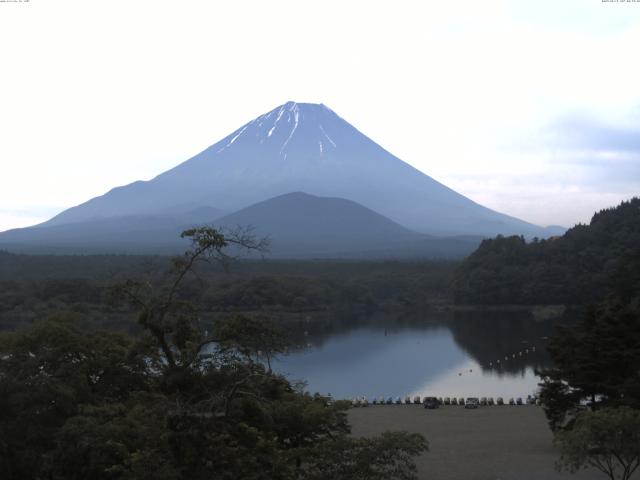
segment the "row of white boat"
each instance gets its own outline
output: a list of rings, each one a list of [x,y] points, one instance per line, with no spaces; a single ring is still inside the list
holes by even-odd
[[[357,407],[365,407],[371,405],[423,405],[428,408],[436,408],[440,406],[454,405],[463,406],[469,405],[480,406],[525,405],[541,405],[540,398],[529,395],[524,399],[521,397],[511,397],[507,399],[500,397],[470,397],[466,398],[460,397],[424,397],[416,396],[411,399],[409,395],[403,399],[400,397],[386,397],[383,396],[372,398],[370,402],[366,397],[356,397],[351,400],[352,406]]]

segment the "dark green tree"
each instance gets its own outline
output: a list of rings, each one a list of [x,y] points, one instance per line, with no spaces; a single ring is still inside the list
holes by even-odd
[[[640,255],[625,258],[613,277],[611,291],[605,300],[588,308],[583,318],[575,326],[562,328],[550,341],[548,349],[554,361],[554,367],[541,372],[543,380],[541,393],[547,416],[553,429],[569,425],[580,404],[587,402],[593,408],[624,405],[640,409],[640,283],[637,272],[640,267]]]
[[[215,323],[213,335],[221,349],[234,349],[240,352],[249,360],[257,360],[264,359],[267,364],[268,371],[271,372],[271,360],[276,356],[284,353],[289,345],[285,332],[282,328],[271,321],[268,317],[260,315],[235,314]]]
[[[161,283],[130,281],[119,285],[115,292],[135,305],[142,333],[135,339],[124,334],[81,330],[78,319],[54,318],[18,332],[0,335],[0,467],[4,480],[43,479],[192,479],[300,480],[321,478],[321,472],[336,472],[336,478],[372,478],[415,479],[414,457],[427,449],[425,441],[420,435],[388,434],[376,439],[351,439],[349,435],[345,402],[328,402],[322,396],[312,396],[269,369],[269,359],[286,345],[280,330],[264,317],[234,316],[218,323],[210,332],[200,321],[200,317],[192,292],[183,288],[199,262],[207,259],[225,263],[230,260],[225,250],[230,244],[252,249],[261,246],[250,237],[227,237],[209,227],[187,231],[184,235],[192,239],[192,247],[183,258],[177,259]]]
[[[50,453],[55,449],[57,433],[67,420],[77,415],[84,405],[111,405],[126,401],[134,391],[147,391],[150,387],[147,367],[143,358],[129,355],[133,342],[124,335],[111,332],[83,332],[77,326],[73,318],[58,317],[46,322],[38,323],[28,330],[0,335],[0,471],[7,473],[5,478],[36,478],[51,468]]]
[[[629,480],[640,465],[640,411],[625,407],[605,408],[595,411],[585,411],[579,415],[572,429],[560,432],[556,436],[556,444],[560,447],[561,456],[557,466],[561,470],[567,470],[573,473],[587,467],[592,467],[601,471],[612,480]]]
[[[321,443],[312,448],[311,460],[305,465],[305,480],[322,480],[326,479],[343,480],[386,480],[391,478],[401,480],[412,480],[416,478],[417,469],[411,458],[428,451],[428,444],[422,436],[405,432],[387,432],[378,437],[370,438],[358,438],[342,437],[336,441]]]

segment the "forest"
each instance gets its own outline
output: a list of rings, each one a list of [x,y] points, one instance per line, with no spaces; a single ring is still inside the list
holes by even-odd
[[[199,266],[198,275],[185,279],[180,295],[195,302],[204,317],[211,318],[231,312],[249,312],[269,314],[274,320],[284,323],[293,323],[310,319],[320,324],[328,319],[352,321],[376,311],[405,311],[418,315],[451,303],[449,287],[456,263],[448,261],[399,262],[385,261],[283,261],[237,260],[226,270],[217,265],[205,264]],[[67,311],[80,317],[85,325],[103,328],[136,331],[139,327],[131,322],[132,311],[128,306],[114,304],[112,293],[113,285],[127,279],[152,281],[165,275],[171,258],[158,256],[130,256],[106,255],[86,256],[22,255],[0,252],[0,330],[11,330],[26,326],[55,312]]]
[[[547,304],[584,305],[602,297],[607,289],[609,279],[616,269],[625,263],[640,247],[640,198],[634,198],[615,207],[603,210],[594,214],[589,225],[579,224],[569,230],[562,236],[542,240],[535,238],[530,241],[518,236],[501,236],[483,241],[477,250],[462,262],[455,272],[452,295],[456,304],[473,304],[498,305],[515,304],[524,305]]]
[[[540,370],[544,409],[568,468],[577,465],[585,448],[575,450],[577,432],[591,434],[591,422],[635,422],[640,403],[640,329],[640,199],[595,214],[590,224],[576,226],[561,237],[527,242],[521,237],[499,237],[486,241],[463,263],[447,261],[245,261],[228,258],[223,251],[230,240],[207,226],[184,232],[193,245],[182,257],[101,255],[93,256],[31,256],[0,252],[0,402],[0,468],[9,480],[26,478],[167,479],[229,478],[301,480],[337,479],[415,479],[415,457],[429,450],[427,440],[419,434],[388,432],[375,438],[352,438],[346,414],[347,403],[307,392],[304,384],[294,384],[271,370],[271,359],[297,346],[298,333],[352,325],[376,312],[391,312],[408,321],[416,321],[463,306],[563,304],[581,306],[576,324],[561,327],[548,343],[554,367]],[[449,318],[454,336],[480,359],[490,358],[496,346],[478,344],[476,332],[484,326],[467,321],[462,310]],[[249,238],[242,238],[249,249],[259,247]],[[582,415],[586,403],[597,416]]]
[[[292,325],[311,320],[317,327],[330,318],[337,322],[365,317],[376,311],[406,312],[416,317],[453,305],[541,305],[550,304],[583,305],[603,296],[612,274],[640,246],[640,199],[635,198],[616,207],[596,213],[589,225],[577,225],[561,237],[527,241],[519,236],[486,239],[474,253],[462,262],[446,261],[330,261],[238,260],[227,270],[208,263],[199,267],[198,274],[181,284],[181,295],[198,303],[200,311],[212,318],[230,312],[268,313],[275,321]],[[77,314],[87,326],[135,331],[138,327],[130,321],[132,312],[128,307],[114,304],[111,291],[114,284],[128,278],[154,280],[166,274],[169,257],[156,256],[100,255],[77,256],[23,255],[0,251],[0,330],[11,330],[26,326],[55,312],[64,311]]]

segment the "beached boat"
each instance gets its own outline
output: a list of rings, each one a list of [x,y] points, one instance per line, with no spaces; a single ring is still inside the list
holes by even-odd
[[[424,397],[423,401],[423,405],[425,409],[434,409],[439,408],[439,403],[437,398],[435,397]]]
[[[465,409],[477,409],[480,403],[479,399],[476,397],[468,397],[464,403]]]

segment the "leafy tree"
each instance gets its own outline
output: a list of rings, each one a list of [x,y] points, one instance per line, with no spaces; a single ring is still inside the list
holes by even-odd
[[[162,396],[151,394],[144,394],[124,403],[83,406],[75,416],[67,420],[57,433],[55,450],[50,454],[52,477],[70,480],[95,479],[147,479],[172,480],[181,478],[171,461],[167,433],[162,419],[171,407]]]
[[[258,359],[262,358],[266,360],[269,372],[271,372],[271,360],[277,355],[285,352],[288,344],[284,330],[272,322],[265,315],[258,315],[234,314],[216,323],[213,335],[221,348],[226,349],[232,348],[236,349],[249,359]]]
[[[176,398],[180,406],[170,421],[172,453],[182,467],[182,474],[194,478],[204,478],[213,474],[222,479],[227,471],[230,478],[305,478],[305,464],[315,458],[308,451],[311,446],[344,439],[349,430],[344,412],[348,406],[339,402],[329,407],[321,397],[313,397],[293,388],[282,378],[271,374],[270,360],[273,355],[282,352],[286,345],[281,330],[264,317],[236,315],[216,324],[210,336],[198,329],[193,307],[180,300],[180,285],[200,258],[211,258],[224,263],[228,259],[221,250],[230,243],[213,229],[196,229],[182,234],[192,238],[192,247],[182,260],[174,263],[173,280],[159,295],[148,292],[144,301],[138,291],[139,284],[128,283],[120,290],[141,308],[140,324],[149,332],[160,356],[154,364],[163,371],[162,390]],[[249,249],[262,247],[249,236],[236,239],[236,244]],[[411,464],[410,456],[398,458],[399,465]],[[255,360],[266,358],[268,370]],[[292,458],[295,462],[295,469],[288,463]]]
[[[142,358],[127,355],[134,342],[123,335],[111,332],[86,333],[78,329],[73,318],[58,317],[46,322],[36,324],[33,328],[21,332],[0,334],[0,470],[7,472],[8,478],[35,478],[39,471],[48,469],[48,455],[55,446],[55,435],[67,420],[77,415],[82,405],[113,404],[127,400],[133,391],[144,391],[149,388],[147,367]]]
[[[156,364],[157,368],[168,369],[176,371],[190,367],[201,358],[200,354],[203,348],[214,341],[198,323],[195,305],[179,297],[187,275],[194,274],[194,267],[200,262],[214,261],[227,269],[233,257],[226,253],[225,248],[232,246],[238,249],[263,251],[267,245],[266,240],[257,240],[244,229],[226,235],[211,227],[200,227],[184,231],[181,236],[191,240],[191,248],[181,257],[174,258],[170,272],[159,284],[130,280],[115,287],[115,294],[126,297],[139,311],[138,322],[161,351],[162,361]]]
[[[397,433],[371,439],[351,439],[346,416],[347,402],[328,403],[323,397],[313,396],[269,370],[269,359],[286,345],[278,329],[265,317],[233,316],[217,323],[210,333],[202,324],[196,305],[184,297],[195,298],[184,283],[202,259],[226,263],[230,258],[223,249],[230,245],[259,249],[261,244],[248,236],[228,237],[209,227],[184,232],[192,241],[192,248],[172,265],[163,282],[124,282],[115,291],[139,308],[138,322],[143,332],[135,339],[123,334],[80,330],[77,318],[53,318],[22,331],[0,335],[0,468],[6,480],[29,479],[191,479],[303,480],[320,478],[321,472],[335,471],[337,478],[415,479],[414,457],[427,449],[422,436]]]
[[[556,444],[560,447],[561,455],[558,465],[559,470],[565,469],[574,472],[584,468],[593,467],[601,471],[612,480],[629,480],[640,465],[640,411],[625,407],[605,408],[595,411],[585,411],[579,415],[572,429],[558,433],[556,437]]]
[[[640,267],[640,256],[626,257],[621,267],[614,276],[611,291],[605,300],[588,308],[586,314],[575,326],[563,328],[549,342],[548,349],[554,361],[554,367],[541,372],[543,379],[541,394],[546,413],[553,430],[566,426],[580,403],[589,402],[592,408],[625,405],[640,409],[640,283],[637,272]]]
[[[319,444],[312,449],[312,460],[306,465],[304,479],[309,480],[322,480],[326,479],[343,480],[386,480],[392,478],[400,480],[411,480],[416,478],[416,467],[411,458],[428,450],[428,445],[424,438],[417,434],[410,434],[406,432],[385,432],[380,437],[368,438],[355,438],[343,437],[336,441]]]

